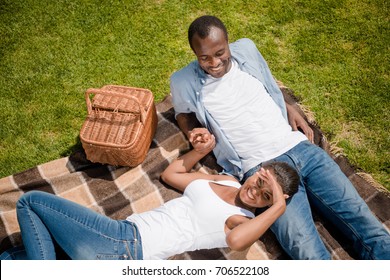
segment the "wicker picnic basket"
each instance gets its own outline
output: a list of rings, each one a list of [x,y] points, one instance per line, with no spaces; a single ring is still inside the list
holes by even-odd
[[[85,94],[88,115],[80,131],[80,139],[88,160],[95,162],[119,166],[128,166],[133,167],[143,162],[149,149],[157,127],[157,116],[152,92],[146,89],[112,85],[107,85],[100,89],[92,88],[87,90]]]

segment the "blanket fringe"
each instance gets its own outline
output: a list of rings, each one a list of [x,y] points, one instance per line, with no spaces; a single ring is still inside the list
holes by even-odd
[[[329,147],[330,151],[333,155],[337,157],[342,156],[346,157],[346,153],[345,155],[343,148],[339,147],[338,145],[338,141],[333,141],[329,142]]]
[[[367,182],[372,186],[374,187],[379,191],[383,193],[388,197],[390,198],[390,192],[382,185],[375,180],[370,174],[363,172],[357,172],[356,175],[357,175],[363,179]]]
[[[312,111],[310,109],[307,105],[304,105],[298,102],[297,103],[296,103],[298,106],[300,108],[305,115],[307,119],[307,120],[310,124],[317,125],[316,121],[315,120],[315,113]]]

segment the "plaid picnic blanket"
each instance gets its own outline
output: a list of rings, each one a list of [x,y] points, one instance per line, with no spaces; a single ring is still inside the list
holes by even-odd
[[[12,246],[22,244],[16,217],[15,205],[19,197],[25,192],[32,190],[40,190],[52,193],[71,200],[115,219],[124,219],[129,215],[135,212],[142,212],[158,206],[171,199],[178,197],[180,193],[163,183],[160,179],[160,174],[172,160],[190,149],[190,145],[176,124],[170,96],[157,104],[158,120],[158,128],[147,157],[143,163],[135,168],[123,167],[117,167],[92,163],[87,160],[83,150],[78,151],[69,156],[39,165],[23,172],[0,179],[0,253]],[[332,154],[330,146],[313,120],[309,120],[314,128],[316,143],[329,152],[354,184],[359,192],[382,223],[389,228],[390,224],[390,197],[387,191],[375,186],[375,182],[349,164],[345,157]],[[188,252],[171,257],[173,259],[211,259],[215,260],[226,259],[288,259],[270,230],[248,249],[242,252],[236,252],[226,248]],[[316,224],[322,238],[335,259],[352,259],[348,245],[332,227],[315,215]],[[210,153],[201,163],[197,165],[196,169],[206,172],[216,172],[219,168],[214,158]],[[282,88],[290,104],[298,106],[294,97],[287,88]]]

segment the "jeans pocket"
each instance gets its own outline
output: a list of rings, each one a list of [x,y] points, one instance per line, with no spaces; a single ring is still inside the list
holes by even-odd
[[[125,254],[108,254],[100,253],[96,255],[96,260],[128,260],[129,258],[129,256]]]
[[[132,259],[131,253],[132,253],[129,249],[127,243],[127,241],[121,240],[112,240],[112,242],[110,242],[108,247],[102,247],[99,252],[98,250],[96,253],[95,259],[98,260],[127,260]]]

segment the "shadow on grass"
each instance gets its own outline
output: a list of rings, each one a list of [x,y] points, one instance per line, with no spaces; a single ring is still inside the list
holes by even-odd
[[[63,157],[70,156],[70,155],[75,153],[76,152],[83,151],[82,142],[81,144],[80,138],[78,135],[75,139],[75,144],[69,147],[60,154]]]

